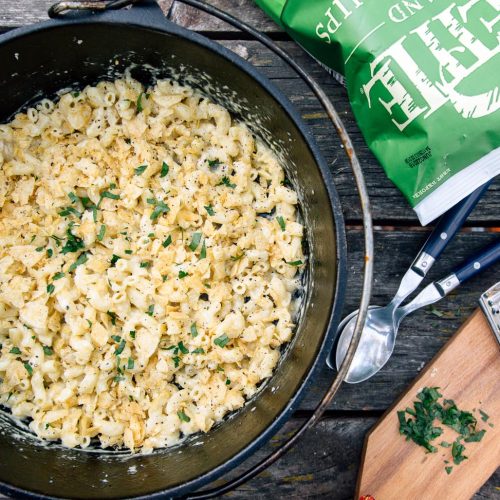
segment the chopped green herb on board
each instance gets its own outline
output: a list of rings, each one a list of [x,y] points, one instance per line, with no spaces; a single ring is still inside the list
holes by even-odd
[[[477,429],[477,419],[471,412],[460,410],[453,400],[443,399],[438,387],[426,387],[417,395],[418,401],[414,402],[413,408],[407,408],[403,411],[398,411],[399,429],[400,434],[406,436],[406,440],[411,440],[423,447],[429,452],[434,453],[438,450],[431,442],[443,433],[443,428],[435,424],[440,423],[452,429],[458,434],[453,444],[443,440],[438,444],[443,448],[451,448],[451,455],[454,464],[458,465],[468,458],[464,453],[466,448],[464,443],[473,443],[481,441],[486,431]],[[488,417],[483,411],[479,410],[482,420],[486,421]],[[446,474],[450,474],[453,467],[445,467]]]

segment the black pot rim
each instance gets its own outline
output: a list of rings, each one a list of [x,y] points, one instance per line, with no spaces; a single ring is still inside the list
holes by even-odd
[[[344,219],[340,201],[332,176],[308,126],[303,121],[299,113],[285,95],[272,82],[249,63],[233,52],[219,44],[203,36],[172,23],[156,12],[142,16],[140,10],[135,7],[129,11],[111,11],[83,18],[79,16],[57,21],[51,20],[33,25],[12,30],[0,36],[0,44],[34,33],[42,33],[46,30],[68,25],[99,24],[121,25],[133,29],[138,28],[180,37],[204,47],[225,58],[248,74],[270,94],[279,103],[301,133],[315,160],[327,190],[335,226],[337,252],[336,287],[334,299],[330,309],[329,322],[315,360],[294,395],[271,425],[255,439],[223,464],[198,477],[180,485],[145,495],[132,497],[136,499],[152,499],[183,496],[208,484],[239,465],[266,443],[284,424],[298,407],[309,387],[318,373],[326,364],[327,357],[333,348],[337,335],[337,327],[339,323],[344,303],[347,280],[347,246]],[[19,498],[42,499],[57,498],[22,489],[0,481],[0,492]]]

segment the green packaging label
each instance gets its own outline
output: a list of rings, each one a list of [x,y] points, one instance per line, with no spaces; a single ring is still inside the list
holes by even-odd
[[[334,73],[344,76],[353,111],[367,142],[390,178],[401,190],[424,224],[433,220],[482,184],[500,173],[500,0],[401,0],[255,0],[311,54]]]

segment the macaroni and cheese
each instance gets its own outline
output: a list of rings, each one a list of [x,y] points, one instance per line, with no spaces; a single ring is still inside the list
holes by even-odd
[[[183,436],[209,429],[227,413],[243,406],[277,365],[281,345],[290,340],[293,331],[292,298],[304,260],[302,249],[303,226],[297,221],[297,194],[286,184],[284,172],[275,155],[242,124],[235,123],[227,110],[189,88],[164,79],[148,90],[129,77],[61,95],[57,103],[46,99],[0,127],[0,404],[10,408],[14,416],[30,419],[30,427],[41,439],[59,440],[67,447],[87,447],[97,437],[102,446],[123,446],[144,452],[177,443]]]

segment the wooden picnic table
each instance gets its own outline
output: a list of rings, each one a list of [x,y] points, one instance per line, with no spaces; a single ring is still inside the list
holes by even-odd
[[[402,325],[394,353],[387,366],[368,382],[353,386],[344,385],[319,424],[307,433],[291,452],[257,477],[228,495],[232,498],[259,498],[304,497],[346,499],[353,497],[358,467],[364,438],[367,432],[423,367],[437,352],[477,306],[478,295],[500,278],[499,265],[466,284],[436,306],[421,310],[410,316]],[[208,0],[213,4],[266,33],[307,69],[323,87],[339,111],[350,133],[364,170],[373,209],[376,248],[375,279],[372,304],[386,304],[396,290],[399,281],[428,234],[430,228],[422,228],[403,197],[387,178],[363,140],[350,109],[345,90],[255,6],[251,0]],[[219,42],[250,62],[282,89],[300,111],[305,121],[311,128],[321,149],[331,168],[341,199],[347,226],[349,261],[349,283],[345,308],[345,314],[356,308],[360,297],[363,256],[363,244],[359,203],[345,154],[325,113],[306,85],[275,55],[244,34],[221,22],[178,2],[171,8],[171,16],[174,21]],[[440,278],[462,259],[494,239],[500,230],[500,181],[497,180],[472,214],[464,227],[431,272],[431,279]],[[0,32],[46,19],[51,0],[0,0]],[[277,436],[246,463],[254,463],[274,449],[311,413],[333,377],[333,372],[325,367],[295,415]],[[498,470],[476,495],[476,499],[497,497],[500,489],[500,474]],[[173,0],[159,0],[164,13],[169,11]],[[233,473],[245,470],[243,465]]]

